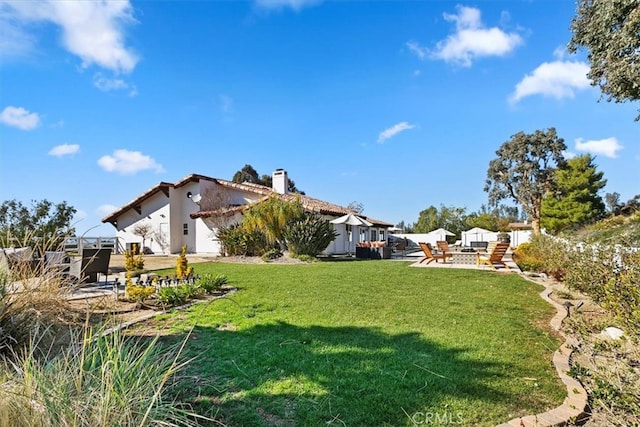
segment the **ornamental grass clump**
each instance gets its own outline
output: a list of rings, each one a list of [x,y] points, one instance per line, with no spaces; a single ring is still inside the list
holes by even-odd
[[[157,338],[150,340],[127,338],[118,333],[103,335],[88,331],[82,336],[76,336],[78,345],[70,346],[58,356],[41,358],[28,350],[9,363],[5,361],[0,367],[0,427],[19,426],[186,426],[197,425],[196,420],[204,418],[194,415],[188,408],[173,400],[168,393],[175,376],[188,362],[180,359],[183,343],[167,349],[161,346]],[[34,341],[29,348],[36,347]]]
[[[41,259],[29,258],[31,259],[7,261],[4,266],[0,265],[0,355],[5,355],[13,348],[21,348],[27,345],[34,336],[39,336],[38,344],[45,350],[61,339],[65,335],[59,331],[77,320],[75,313],[69,309],[69,303],[65,297],[73,286],[69,276],[63,275],[58,267],[49,265]],[[29,234],[19,246],[27,247],[29,242],[38,241],[40,246],[32,249],[34,253],[43,253],[57,249],[56,242],[33,239]],[[0,241],[0,247],[5,245]]]

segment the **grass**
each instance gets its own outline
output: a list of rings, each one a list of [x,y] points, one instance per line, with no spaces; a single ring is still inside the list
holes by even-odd
[[[304,265],[257,265],[214,263],[193,265],[197,274],[224,274],[239,291],[230,297],[158,318],[153,326],[173,336],[168,341],[180,340],[196,324],[184,354],[197,359],[185,368],[190,381],[183,382],[179,398],[190,400],[198,411],[231,426],[293,425],[411,425],[444,420],[464,425],[494,425],[521,415],[538,413],[559,405],[566,395],[550,360],[560,341],[547,331],[553,309],[539,297],[540,287],[513,274],[506,275],[472,270],[408,268],[406,263],[391,261],[362,262],[323,262]]]

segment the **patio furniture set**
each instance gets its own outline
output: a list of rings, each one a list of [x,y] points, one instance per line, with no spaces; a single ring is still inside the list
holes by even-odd
[[[8,248],[0,250],[0,269],[26,272],[30,274],[54,273],[69,277],[74,283],[93,283],[98,282],[98,274],[104,274],[106,283],[109,270],[109,265],[112,249],[108,248],[82,248],[81,252],[77,254],[63,251],[44,251],[40,253],[29,247],[22,248]]]
[[[504,259],[505,255],[509,248],[509,243],[503,242],[476,242],[479,243],[487,243],[485,245],[478,245],[470,250],[464,248],[453,252],[446,241],[437,241],[437,249],[435,251],[429,243],[420,242],[419,244],[425,256],[418,262],[428,264],[435,261],[436,263],[441,261],[445,264],[448,260],[453,264],[475,264],[476,266],[487,265],[495,270],[498,266],[508,270],[509,268]],[[482,246],[487,249],[481,249]]]

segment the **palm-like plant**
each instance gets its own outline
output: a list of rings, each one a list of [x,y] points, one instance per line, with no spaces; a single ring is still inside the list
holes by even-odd
[[[304,213],[304,208],[299,200],[287,201],[282,200],[275,195],[272,195],[266,200],[251,207],[244,213],[243,226],[249,232],[253,232],[260,229],[263,233],[270,248],[281,249],[285,247],[285,240],[283,235],[286,228],[287,224],[303,217]]]

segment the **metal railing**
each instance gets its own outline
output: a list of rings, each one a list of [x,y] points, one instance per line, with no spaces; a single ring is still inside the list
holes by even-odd
[[[67,252],[75,252],[80,253],[84,249],[111,249],[112,253],[118,254],[123,252],[123,249],[117,237],[71,237],[66,239],[65,238],[64,249]]]

